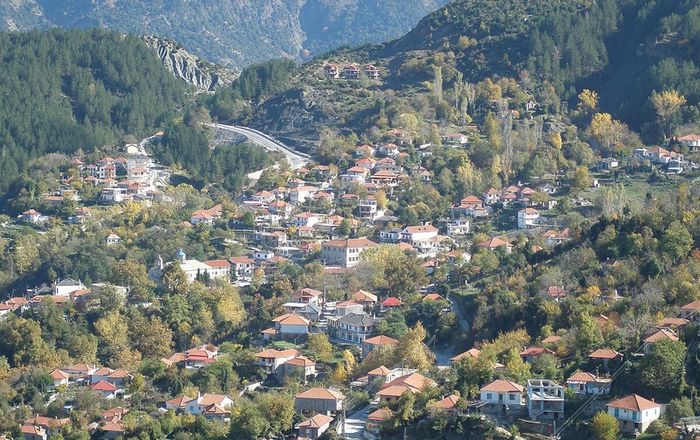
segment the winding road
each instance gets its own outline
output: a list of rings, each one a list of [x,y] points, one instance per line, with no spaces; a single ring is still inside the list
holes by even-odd
[[[254,143],[259,145],[268,150],[275,151],[282,153],[290,164],[293,170],[300,168],[310,161],[310,156],[306,154],[298,152],[266,134],[252,128],[214,123],[206,123],[205,126],[219,130],[233,132],[244,136]]]

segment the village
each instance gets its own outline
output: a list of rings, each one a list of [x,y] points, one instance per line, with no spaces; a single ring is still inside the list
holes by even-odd
[[[516,360],[481,356],[487,340],[471,346],[433,350],[429,341],[392,337],[381,332],[398,313],[405,314],[418,307],[431,313],[456,315],[462,332],[470,332],[468,303],[461,291],[472,289],[468,277],[477,278],[487,270],[490,253],[504,259],[513,252],[543,255],[575,238],[556,207],[581,203],[581,198],[571,201],[571,181],[558,177],[486,190],[457,200],[434,222],[404,223],[390,208],[414,181],[428,184],[437,177],[420,163],[434,153],[432,145],[413,147],[403,131],[395,129],[388,133],[386,143],[357,145],[348,168],[316,164],[289,171],[285,186],[248,191],[237,199],[234,216],[221,204],[191,211],[184,227],[201,230],[224,225],[235,232],[238,254],[218,253],[217,258],[202,261],[189,257],[183,247],[170,255],[153,254],[147,277],[156,285],[163,286],[179,273],[187,283],[231,284],[243,291],[277,277],[285,265],[319,263],[324,276],[339,280],[364,270],[371,252],[399,253],[417,261],[423,282],[408,294],[340,288],[340,297],[324,285],[310,284],[291,292],[279,305],[280,314],[272,317],[251,340],[249,366],[257,371],[237,395],[195,392],[164,397],[150,417],[160,418],[170,411],[224,423],[230,422],[239,396],[264,392],[274,384],[302,383],[301,389],[293,395],[294,427],[299,439],[316,439],[332,431],[345,438],[379,439],[383,428],[403,407],[407,395],[427,395],[431,417],[487,417],[505,430],[517,424],[520,430],[547,436],[558,435],[577,418],[603,410],[619,421],[622,431],[641,434],[666,413],[666,405],[652,395],[622,394],[613,385],[632,357],[647,356],[658,342],[694,339],[697,335],[686,332],[700,315],[700,301],[684,304],[676,316],[664,316],[643,333],[641,347],[595,345],[574,365],[566,356],[567,334],[524,339]],[[105,157],[87,165],[76,157],[60,180],[60,186],[45,196],[45,206],[54,207],[70,201],[75,211],[63,214],[65,223],[83,228],[90,223],[91,211],[105,208],[83,206],[75,182],[100,189],[95,196],[99,205],[172,203],[165,184],[168,172],[143,155],[133,154],[125,158]],[[131,381],[140,374],[123,366],[114,369],[85,362],[46,371],[51,380],[46,399],[84,386],[112,404],[90,426],[90,430],[108,439],[122,437],[127,429],[122,420],[130,412]],[[131,287],[94,282],[88,285],[68,277],[9,298],[0,303],[0,317],[23,316],[50,303],[60,308],[76,307],[90,310],[106,288],[126,301]],[[192,371],[210,368],[223,353],[211,340],[159,360],[165,369]],[[635,150],[625,166],[641,161],[674,175],[693,165],[679,153],[658,147]],[[72,419],[37,416],[26,419],[20,429],[27,440],[45,440],[58,434]],[[465,396],[456,391],[451,376],[481,365],[488,370],[490,379]],[[574,372],[558,381],[537,373],[513,379],[515,362],[541,371],[541,358]],[[320,338],[344,356],[345,374],[339,378],[310,346]],[[620,159],[599,159],[595,177],[583,179],[586,189],[599,187],[608,174],[622,167]],[[386,364],[381,362],[396,359],[394,351],[416,345],[428,363],[422,365]],[[57,221],[33,208],[22,213],[15,222],[42,229]],[[546,284],[538,295],[559,304],[570,294],[563,282]],[[468,135],[450,132],[441,138],[446,149],[468,148]],[[604,336],[614,333],[619,322],[601,313],[592,318]],[[700,136],[689,135],[676,140],[692,152],[700,148]],[[106,246],[119,247],[123,238],[114,232],[105,233]],[[616,290],[602,293],[601,301],[616,301]]]

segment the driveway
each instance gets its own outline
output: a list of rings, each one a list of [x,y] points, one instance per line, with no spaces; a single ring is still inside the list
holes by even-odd
[[[371,408],[367,406],[349,416],[348,415],[345,425],[345,434],[342,438],[349,439],[361,439],[363,438],[362,434]],[[339,433],[342,428],[342,424],[338,424]]]

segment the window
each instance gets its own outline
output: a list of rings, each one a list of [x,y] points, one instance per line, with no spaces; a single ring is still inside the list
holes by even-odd
[[[514,400],[512,401],[516,400],[516,395],[514,394],[509,394],[509,400]]]
[[[491,393],[487,393],[486,395],[486,399],[489,400],[493,399],[492,398],[492,394]]]
[[[619,410],[620,409],[616,408],[614,410],[614,415],[615,417],[619,417]]]

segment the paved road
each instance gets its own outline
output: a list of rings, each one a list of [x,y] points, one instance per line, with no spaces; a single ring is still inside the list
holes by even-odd
[[[293,170],[300,168],[309,162],[310,156],[306,154],[298,152],[268,135],[257,130],[246,127],[226,125],[215,123],[206,124],[206,126],[220,130],[233,132],[244,136],[252,142],[261,146],[269,150],[281,152],[290,164]]]
[[[342,438],[349,439],[363,439],[362,433],[366,424],[367,418],[370,412],[370,408],[371,407],[367,406],[347,417],[345,427],[345,434]]]

